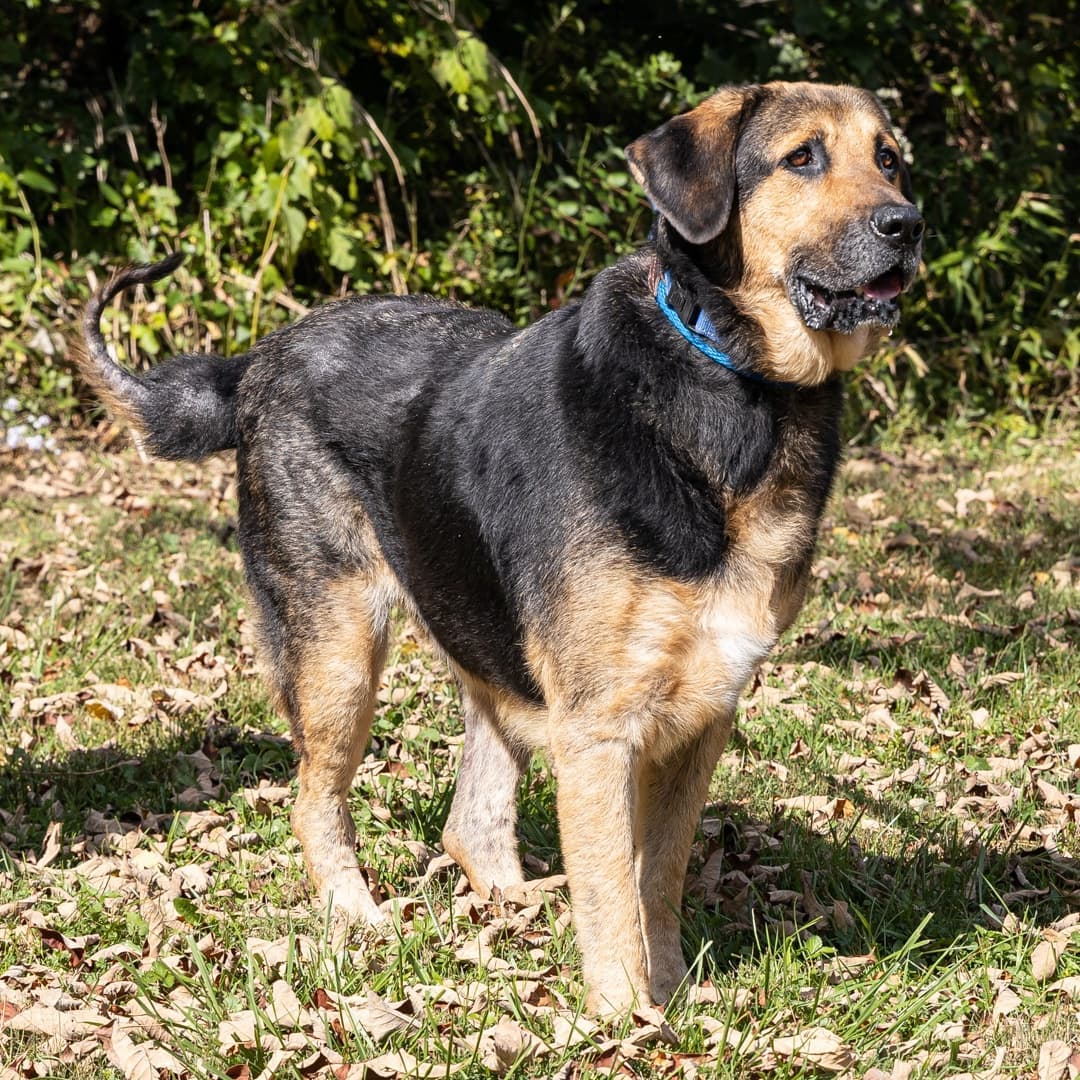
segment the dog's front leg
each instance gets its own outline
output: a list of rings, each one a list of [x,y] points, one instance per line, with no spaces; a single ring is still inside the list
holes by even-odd
[[[662,762],[651,763],[642,771],[638,805],[638,862],[642,925],[648,964],[650,993],[655,1003],[665,1002],[685,979],[688,969],[682,953],[679,915],[686,870],[694,832],[717,760],[729,736],[732,724],[732,712],[716,718],[695,740]]]
[[[553,742],[552,753],[558,782],[557,802],[561,844],[571,895],[572,909],[588,994],[586,1006],[592,1013],[623,1014],[636,1005],[649,1005],[650,997],[635,867],[634,832],[638,761],[636,753],[625,739],[592,736],[587,721],[574,721],[575,730],[561,733]]]

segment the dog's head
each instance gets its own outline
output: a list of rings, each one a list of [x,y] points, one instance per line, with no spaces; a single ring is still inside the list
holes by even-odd
[[[720,90],[696,108],[635,141],[626,149],[631,170],[669,226],[694,247],[726,250],[739,278],[726,284],[736,305],[762,325],[766,344],[765,366],[778,377],[811,384],[850,366],[899,318],[898,297],[913,281],[919,265],[924,222],[913,202],[909,178],[897,140],[883,107],[871,93],[851,87],[774,83]]]

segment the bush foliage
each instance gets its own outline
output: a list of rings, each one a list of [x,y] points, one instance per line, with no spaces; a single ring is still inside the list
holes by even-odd
[[[0,215],[0,329],[8,390],[39,406],[70,407],[74,392],[60,331],[103,266],[183,248],[191,258],[168,292],[172,331],[162,316],[131,328],[131,346],[150,355],[180,343],[238,350],[319,297],[341,291],[426,290],[504,309],[523,322],[577,294],[594,272],[645,237],[650,213],[624,166],[623,145],[720,84],[780,78],[854,82],[880,91],[910,142],[913,176],[930,227],[923,283],[907,309],[902,332],[867,369],[859,391],[864,414],[993,414],[1022,426],[1067,402],[1080,388],[1080,334],[1076,306],[1077,174],[1064,163],[1080,159],[1079,56],[1073,44],[1080,0],[1001,1],[990,11],[962,2],[846,0],[636,5],[619,0],[558,0],[535,8],[504,0],[165,0],[138,6],[118,0],[7,0],[7,33],[0,42]]]

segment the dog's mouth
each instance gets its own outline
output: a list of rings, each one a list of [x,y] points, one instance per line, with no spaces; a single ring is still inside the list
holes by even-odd
[[[835,330],[847,334],[862,326],[871,325],[891,329],[899,319],[899,297],[906,287],[905,276],[899,266],[894,266],[871,280],[859,285],[843,289],[833,289],[800,275],[794,276],[789,287],[792,303],[806,325],[813,330]]]

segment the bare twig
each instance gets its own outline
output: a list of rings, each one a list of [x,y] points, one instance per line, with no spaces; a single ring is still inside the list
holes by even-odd
[[[529,119],[533,135],[539,148],[542,144],[542,140],[539,122],[534,111],[525,95],[505,65],[488,48],[488,56],[490,61],[522,105]]]
[[[253,307],[250,340],[253,345],[257,338],[261,299],[261,282],[266,269],[269,265],[275,253],[279,243],[279,237],[271,231],[267,235],[268,242],[261,256],[255,275],[252,280],[253,296]]]
[[[287,293],[279,290],[272,296],[272,302],[299,316],[303,317],[310,312],[310,308]],[[242,288],[254,292],[259,291],[262,283],[257,278],[238,272],[234,272],[229,275],[230,279]]]
[[[119,128],[124,134],[129,153],[133,164],[140,164],[140,158],[132,127],[128,121],[125,105],[120,90],[110,72],[110,83],[112,87],[114,111],[121,121]]]
[[[390,269],[394,292],[399,295],[407,294],[407,286],[397,265],[395,255],[397,243],[393,220],[382,178],[376,171],[373,180],[379,206],[386,252],[391,257]],[[369,140],[361,138],[361,146],[366,159],[371,161],[374,157]]]
[[[164,138],[167,127],[167,118],[159,117],[156,99],[151,103],[150,117],[165,176],[165,185],[170,191],[173,187],[173,182],[170,163],[165,146]]]
[[[104,131],[103,110],[101,102],[97,96],[87,99],[86,106],[94,120],[94,149],[100,151],[104,145]],[[100,159],[96,162],[95,175],[99,184],[106,179],[106,168],[104,160]]]
[[[383,148],[391,162],[398,183],[404,198],[406,195],[406,185],[403,168],[389,141],[370,113],[353,97],[353,103],[364,122]]]

